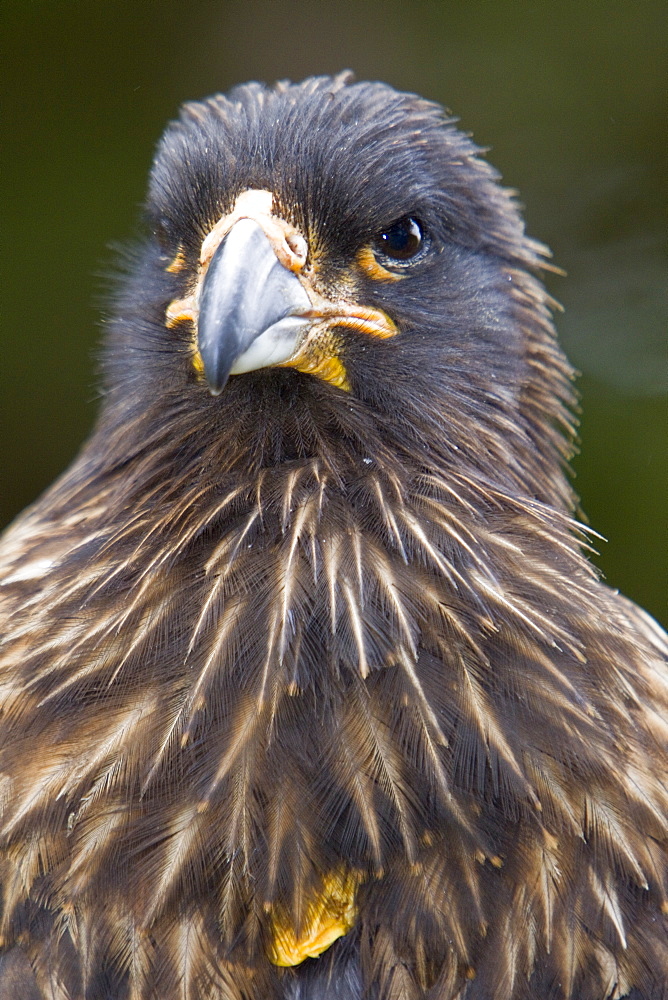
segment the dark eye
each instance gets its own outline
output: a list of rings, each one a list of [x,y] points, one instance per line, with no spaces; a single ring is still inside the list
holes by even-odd
[[[401,262],[408,261],[415,257],[423,247],[423,232],[420,223],[413,217],[407,216],[398,220],[376,238],[373,243],[374,249],[378,254],[391,260]]]

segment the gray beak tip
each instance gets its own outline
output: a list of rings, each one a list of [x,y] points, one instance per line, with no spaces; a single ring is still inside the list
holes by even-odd
[[[286,360],[293,354],[300,337],[309,322],[303,315],[310,310],[310,302],[298,278],[280,263],[261,225],[245,217],[235,224],[216,250],[203,281],[198,322],[198,346],[211,395],[218,396],[226,385],[229,375],[271,366]]]

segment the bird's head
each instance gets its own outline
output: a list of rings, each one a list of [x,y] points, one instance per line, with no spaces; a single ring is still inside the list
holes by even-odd
[[[334,453],[345,440],[347,458],[357,462],[369,452],[420,457],[480,474],[486,481],[562,506],[571,502],[562,470],[569,434],[569,370],[553,339],[547,294],[531,272],[542,264],[544,248],[526,238],[519,212],[475,146],[435,104],[380,84],[353,83],[349,74],[275,86],[247,85],[186,107],[161,140],[153,169],[147,207],[149,247],[114,327],[107,362],[109,399],[120,385],[124,412],[151,413],[164,425],[171,413],[189,413],[199,428],[238,439],[250,464]]]

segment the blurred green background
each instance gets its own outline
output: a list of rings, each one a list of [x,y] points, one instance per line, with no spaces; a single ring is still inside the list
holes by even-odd
[[[530,233],[549,243],[568,278],[550,277],[550,289],[567,309],[558,321],[562,341],[580,372],[583,415],[576,484],[590,523],[611,541],[599,543],[598,562],[609,582],[665,619],[668,473],[665,337],[667,295],[662,245],[665,224],[665,10],[663,2],[606,0],[468,2],[449,0],[335,0],[325,3],[279,0],[120,3],[5,0],[2,29],[4,86],[3,257],[1,524],[7,521],[46,486],[74,455],[93,419],[96,406],[95,347],[105,274],[114,258],[110,246],[134,233],[154,145],[180,103],[252,78],[269,81],[353,68],[360,78],[378,78],[445,103],[484,146],[508,185],[520,189]]]

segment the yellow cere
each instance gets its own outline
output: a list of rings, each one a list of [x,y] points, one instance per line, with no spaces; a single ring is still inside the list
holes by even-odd
[[[300,964],[308,958],[316,958],[332,945],[334,941],[348,933],[354,925],[357,915],[356,894],[360,879],[358,874],[333,872],[324,879],[322,891],[308,904],[304,924],[299,936],[282,909],[273,913],[271,926],[273,933],[268,955],[271,962],[279,967],[292,967]]]

